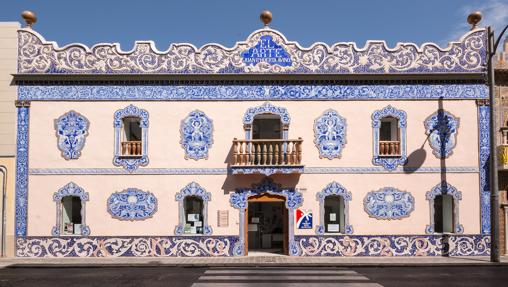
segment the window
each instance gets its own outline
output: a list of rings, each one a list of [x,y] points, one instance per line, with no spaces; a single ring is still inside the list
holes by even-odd
[[[282,126],[279,115],[267,114],[261,114],[263,115],[258,115],[254,117],[252,132],[252,139],[282,139]]]
[[[380,110],[376,110],[372,115],[373,141],[373,157],[372,164],[381,166],[387,170],[395,170],[399,165],[403,165],[407,162],[406,147],[406,134],[407,116],[405,112],[389,105]]]
[[[325,208],[325,233],[344,233],[344,219],[345,221],[344,212],[344,200],[342,196],[332,195],[326,197],[324,206]]]
[[[389,116],[381,119],[379,147],[379,156],[400,156],[400,132],[398,126],[398,120],[393,117]]]
[[[81,187],[72,182],[71,182],[66,185],[53,194],[53,199],[56,204],[56,224],[52,230],[52,236],[69,235],[83,235],[85,236],[90,234],[90,228],[86,225],[85,210],[86,201],[88,201],[89,197],[88,193],[84,191]]]
[[[140,126],[140,118],[136,117],[126,117],[122,119],[123,129],[121,145],[121,155],[124,156],[138,156],[138,157],[142,155],[142,130]]]
[[[459,222],[459,202],[462,198],[462,193],[453,186],[444,181],[433,187],[432,190],[426,193],[426,198],[429,202],[431,223],[426,228],[426,234],[439,233],[463,233],[463,227]]]
[[[439,233],[454,233],[454,216],[453,212],[454,208],[453,196],[445,194],[447,195],[437,195],[434,200],[434,232]]]
[[[208,192],[195,182],[191,182],[178,193],[176,194],[175,198],[179,205],[179,223],[175,229],[175,235],[212,235],[212,228],[208,225],[207,214],[207,204],[211,199],[211,193]]]
[[[82,214],[81,216],[82,208],[81,199],[76,196],[66,196],[61,199],[62,209],[62,235],[77,235],[81,234]]]
[[[149,163],[147,152],[147,146],[149,117],[148,112],[133,105],[130,105],[125,108],[116,111],[114,115],[115,141],[115,152],[113,162],[114,166],[121,166],[130,172],[132,172],[140,166],[145,166]]]
[[[325,233],[332,233],[353,234],[353,228],[349,223],[349,202],[352,198],[352,194],[337,182],[333,182],[329,184],[322,190],[316,194],[316,197],[319,202],[320,208],[320,224],[316,226],[316,234],[321,235]]]
[[[196,196],[186,196],[184,200],[185,218],[184,234],[203,234],[203,200]]]

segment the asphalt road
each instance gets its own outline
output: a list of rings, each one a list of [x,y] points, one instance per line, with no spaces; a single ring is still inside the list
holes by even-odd
[[[172,286],[214,287],[251,286],[255,287],[268,286],[280,287],[284,286],[309,287],[348,286],[352,287],[361,286],[371,287],[390,286],[490,286],[508,286],[508,266],[479,266],[457,267],[361,267],[339,268],[327,267],[297,268],[293,267],[283,268],[239,267],[235,268],[229,267],[206,268],[184,267],[91,267],[77,268],[73,267],[57,268],[36,268],[14,267],[0,269],[0,286],[14,286],[18,287],[31,286],[43,287],[74,286],[120,286],[125,287],[134,286],[138,287],[147,286]]]

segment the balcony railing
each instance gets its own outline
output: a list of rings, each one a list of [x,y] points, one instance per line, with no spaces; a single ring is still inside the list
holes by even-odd
[[[121,155],[124,156],[131,156],[135,157],[138,156],[142,156],[142,142],[140,141],[123,141],[125,142],[121,142]]]
[[[302,144],[303,140],[300,138],[296,140],[280,140],[276,139],[264,140],[239,140],[235,138],[233,141],[233,159],[232,166],[254,166],[258,167],[267,166],[301,166],[302,154]]]
[[[507,167],[508,165],[508,145],[501,145],[497,148],[499,148],[499,162],[500,166],[505,167]]]
[[[379,156],[389,157],[393,157],[400,156],[400,141],[379,141]]]

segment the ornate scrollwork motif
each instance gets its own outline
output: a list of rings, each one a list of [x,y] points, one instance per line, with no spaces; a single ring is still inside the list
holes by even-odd
[[[476,29],[466,34],[457,42],[452,42],[444,49],[432,43],[427,43],[419,47],[411,43],[400,43],[391,50],[384,41],[369,41],[363,48],[359,48],[353,43],[337,43],[331,46],[318,42],[307,48],[302,48],[298,43],[287,41],[283,34],[275,30],[265,29],[255,31],[243,42],[238,42],[232,49],[215,44],[208,44],[198,49],[190,44],[173,44],[166,52],[158,51],[152,42],[137,42],[132,50],[127,52],[122,51],[118,44],[98,44],[90,48],[80,44],[73,44],[60,48],[53,42],[48,42],[40,35],[32,30],[23,29],[18,32],[19,42],[19,51],[18,72],[29,74],[41,73],[94,74],[216,74],[232,73],[236,74],[251,73],[308,74],[343,74],[366,73],[374,74],[391,73],[444,73],[451,72],[472,73],[483,72],[486,65],[486,33],[484,29]],[[261,43],[279,49],[273,49],[273,55],[255,55],[253,50]]]
[[[78,159],[85,144],[85,141],[88,134],[89,122],[84,116],[74,111],[69,111],[55,120],[55,127],[58,147],[63,157],[67,160],[74,159]]]
[[[143,220],[152,217],[157,210],[157,198],[152,193],[133,188],[128,188],[120,192],[115,192],[108,198],[107,205],[107,209],[111,216],[120,220],[128,220],[132,221],[137,220]]]
[[[409,216],[414,209],[415,205],[415,198],[408,192],[399,190],[392,187],[387,187],[374,191],[369,192],[364,199],[364,210],[372,217],[379,219],[400,219]]]

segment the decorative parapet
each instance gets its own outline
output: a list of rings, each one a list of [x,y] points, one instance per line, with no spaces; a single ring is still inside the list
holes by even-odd
[[[39,33],[29,29],[21,29],[18,33],[19,40],[18,73],[25,74],[248,74],[404,74],[437,73],[486,73],[486,29],[476,29],[467,33],[457,42],[452,42],[444,49],[433,43],[426,43],[420,46],[412,43],[399,43],[393,48],[388,48],[384,41],[368,41],[363,48],[358,48],[354,42],[340,42],[329,46],[323,43],[315,43],[306,49],[297,43],[288,41],[282,33],[268,28],[254,31],[244,42],[238,42],[233,48],[227,48],[217,44],[208,44],[198,48],[190,44],[172,44],[167,51],[158,51],[153,42],[136,42],[132,51],[122,51],[119,44],[102,43],[89,47],[79,44],[71,44],[60,48],[55,42],[46,41]]]

